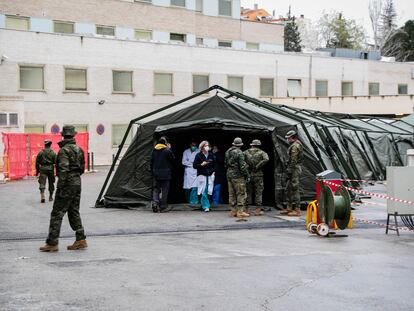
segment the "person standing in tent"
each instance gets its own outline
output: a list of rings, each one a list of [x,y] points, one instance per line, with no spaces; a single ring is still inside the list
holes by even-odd
[[[288,160],[286,172],[287,180],[286,186],[287,204],[288,204],[286,209],[281,211],[280,214],[284,215],[293,216],[301,216],[300,203],[300,177],[302,170],[301,166],[303,161],[303,147],[301,143],[298,138],[297,134],[294,130],[290,130],[285,137],[288,141],[289,145],[288,152]]]
[[[225,156],[225,166],[227,169],[227,174],[229,197],[229,203],[231,208],[230,213],[230,217],[236,217],[240,218],[249,217],[249,214],[245,213],[246,205],[246,200],[247,196],[246,191],[246,181],[249,181],[250,175],[249,177],[248,167],[245,161],[245,157],[243,153],[240,149],[243,145],[242,139],[237,137],[234,140],[232,144],[233,146],[226,151]]]
[[[197,170],[193,166],[194,161],[195,157],[198,152],[197,143],[193,140],[190,145],[190,147],[183,152],[182,160],[182,164],[184,167],[184,178],[183,187],[185,194],[186,199],[188,203],[193,204],[198,204],[197,187],[196,181],[197,177]]]
[[[55,181],[55,166],[57,154],[51,149],[52,141],[48,140],[44,140],[44,149],[39,152],[36,158],[36,176],[39,176],[38,183],[39,181],[39,188],[41,196],[41,203],[45,203],[45,194],[44,194],[46,186],[46,180],[48,181],[49,201],[53,201],[53,195],[55,187],[54,185]]]
[[[153,177],[153,197],[152,208],[155,213],[159,212],[163,212],[167,210],[168,204],[167,202],[168,198],[168,194],[170,185],[170,181],[172,177],[172,171],[173,165],[175,158],[170,145],[166,137],[161,137],[156,144],[152,153],[150,165],[151,170]]]
[[[75,250],[87,248],[86,237],[79,212],[81,192],[81,176],[84,172],[85,166],[84,152],[76,143],[74,137],[76,133],[74,126],[70,125],[65,125],[62,130],[61,134],[64,139],[58,143],[60,149],[57,156],[56,163],[56,169],[58,178],[56,195],[50,220],[49,233],[45,246],[40,247],[40,251],[47,252],[51,252],[58,251],[58,241],[63,217],[67,212],[71,228],[76,232],[76,241],[67,247],[68,250]]]
[[[269,160],[269,157],[267,153],[260,149],[261,141],[255,138],[250,144],[251,148],[245,151],[244,153],[249,169],[250,177],[250,181],[247,185],[247,198],[248,204],[251,204],[253,200],[253,196],[254,194],[255,206],[256,206],[255,215],[259,216],[263,215],[262,206],[262,196],[264,187],[263,174],[262,170]],[[245,211],[249,214],[248,210]]]
[[[224,155],[220,149],[217,145],[214,145],[212,151],[215,157],[215,161],[216,165],[215,170],[215,175],[214,186],[212,204],[215,205],[221,204],[223,202],[222,197],[224,184],[226,181],[226,175],[224,163]]]
[[[210,151],[210,145],[208,141],[202,141],[199,146],[200,151],[195,157],[193,165],[194,168],[197,169],[197,181],[198,195],[201,195],[201,203],[202,209],[206,212],[210,212],[210,200],[209,196],[211,196],[213,192],[215,173],[215,159],[214,155]]]

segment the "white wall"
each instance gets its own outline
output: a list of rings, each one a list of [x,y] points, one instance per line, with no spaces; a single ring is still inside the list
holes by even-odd
[[[227,88],[227,75],[244,76],[244,93],[259,98],[260,78],[275,78],[276,96],[286,97],[287,79],[302,79],[302,94],[307,97],[309,86],[314,93],[314,79],[325,79],[329,81],[329,96],[340,95],[341,80],[352,80],[354,84],[354,95],[367,95],[367,82],[381,82],[381,95],[396,95],[398,83],[407,83],[409,95],[414,93],[414,80],[411,76],[412,64],[388,63],[373,61],[347,59],[280,53],[201,47],[89,37],[81,38],[74,36],[7,30],[0,30],[0,42],[8,42],[0,46],[0,55],[4,54],[9,57],[0,67],[0,96],[21,96],[24,101],[24,115],[26,124],[44,124],[48,132],[54,122],[61,126],[68,123],[88,124],[90,131],[90,148],[95,154],[97,164],[110,163],[112,153],[117,152],[111,146],[111,124],[127,124],[133,118],[188,96],[192,94],[192,73],[208,73],[210,77],[210,84],[219,84]],[[45,64],[45,92],[19,92],[18,64]],[[64,66],[73,66],[86,67],[88,71],[88,93],[64,92]],[[124,69],[133,71],[133,94],[124,95],[112,94],[112,69]],[[153,96],[153,75],[154,71],[174,73],[174,96]],[[387,111],[392,114],[401,109],[412,109],[411,103],[396,101],[394,106],[388,101],[376,101],[370,100],[370,107],[379,104],[382,108],[371,112],[374,113]],[[365,105],[366,101],[354,100],[354,104],[338,106],[350,113],[366,112],[359,102]],[[96,125],[103,123],[107,131],[102,136],[96,135]],[[312,109],[314,100],[306,101],[307,108]],[[290,103],[292,99],[282,99],[278,102]],[[106,101],[104,105],[97,105],[102,98]]]

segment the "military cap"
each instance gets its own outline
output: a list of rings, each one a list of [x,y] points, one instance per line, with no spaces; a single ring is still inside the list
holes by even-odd
[[[293,136],[297,136],[297,134],[295,130],[290,130],[290,132],[289,130],[285,136],[285,138],[288,138]]]
[[[241,146],[243,146],[243,143],[241,138],[237,137],[236,137],[233,142],[232,145],[240,147]]]
[[[44,145],[47,145],[45,146],[50,145],[52,144],[52,141],[48,139],[44,140]]]
[[[251,143],[250,145],[253,146],[261,146],[261,141],[257,139],[254,139]]]
[[[61,133],[62,136],[69,136],[73,137],[78,133],[75,131],[75,127],[71,125],[65,125],[62,130]]]

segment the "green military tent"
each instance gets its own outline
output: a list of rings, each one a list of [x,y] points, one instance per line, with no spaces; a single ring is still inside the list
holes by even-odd
[[[301,196],[304,201],[314,200],[315,196],[315,175],[327,169],[338,171],[344,178],[353,180],[358,179],[381,180],[385,179],[385,167],[389,165],[404,165],[402,155],[407,148],[413,147],[413,126],[406,122],[403,127],[394,120],[373,119],[346,115],[338,115],[271,104],[215,85],[206,90],[135,119],[131,120],[127,131],[96,202],[96,207],[144,207],[149,205],[151,199],[152,179],[150,168],[150,157],[155,143],[160,136],[167,136],[172,144],[176,159],[169,197],[169,203],[185,203],[182,189],[183,171],[181,156],[191,140],[207,140],[224,150],[230,147],[234,137],[241,137],[247,148],[252,140],[257,138],[262,141],[263,149],[270,155],[270,161],[265,170],[265,180],[264,203],[273,206],[281,204],[285,201],[285,173],[287,143],[284,136],[287,131],[295,128],[304,146],[305,156],[301,181]],[[120,155],[129,132],[134,125],[137,133],[121,160]],[[215,95],[205,98],[209,93],[216,91]],[[359,183],[352,183],[356,188]]]

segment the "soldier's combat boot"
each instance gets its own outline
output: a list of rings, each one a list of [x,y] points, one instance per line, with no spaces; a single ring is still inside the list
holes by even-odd
[[[78,240],[80,241],[76,241],[71,245],[67,246],[67,249],[70,250],[75,250],[84,249],[88,247],[86,240]]]
[[[233,208],[232,207],[229,213],[229,216],[232,217],[237,217],[237,211]]]
[[[41,193],[41,203],[45,203],[45,195],[43,191],[41,191],[40,195]]]
[[[244,211],[244,212],[250,216],[250,213],[249,208],[247,205]]]
[[[290,216],[297,217],[301,216],[301,212],[300,208],[295,208],[295,210],[288,213],[287,216]]]
[[[53,192],[49,192],[49,200],[50,202],[53,201]]]
[[[287,208],[282,210],[281,212],[280,210],[280,215],[287,215],[294,210],[292,208],[291,206],[287,206]]]
[[[58,251],[58,245],[52,245],[46,244],[38,249],[42,252],[54,252]]]
[[[245,218],[250,216],[250,215],[242,211],[241,212],[237,212],[237,218]]]
[[[263,212],[261,207],[259,205],[257,208],[256,206],[255,215],[256,216],[260,216],[264,215],[264,212]]]

